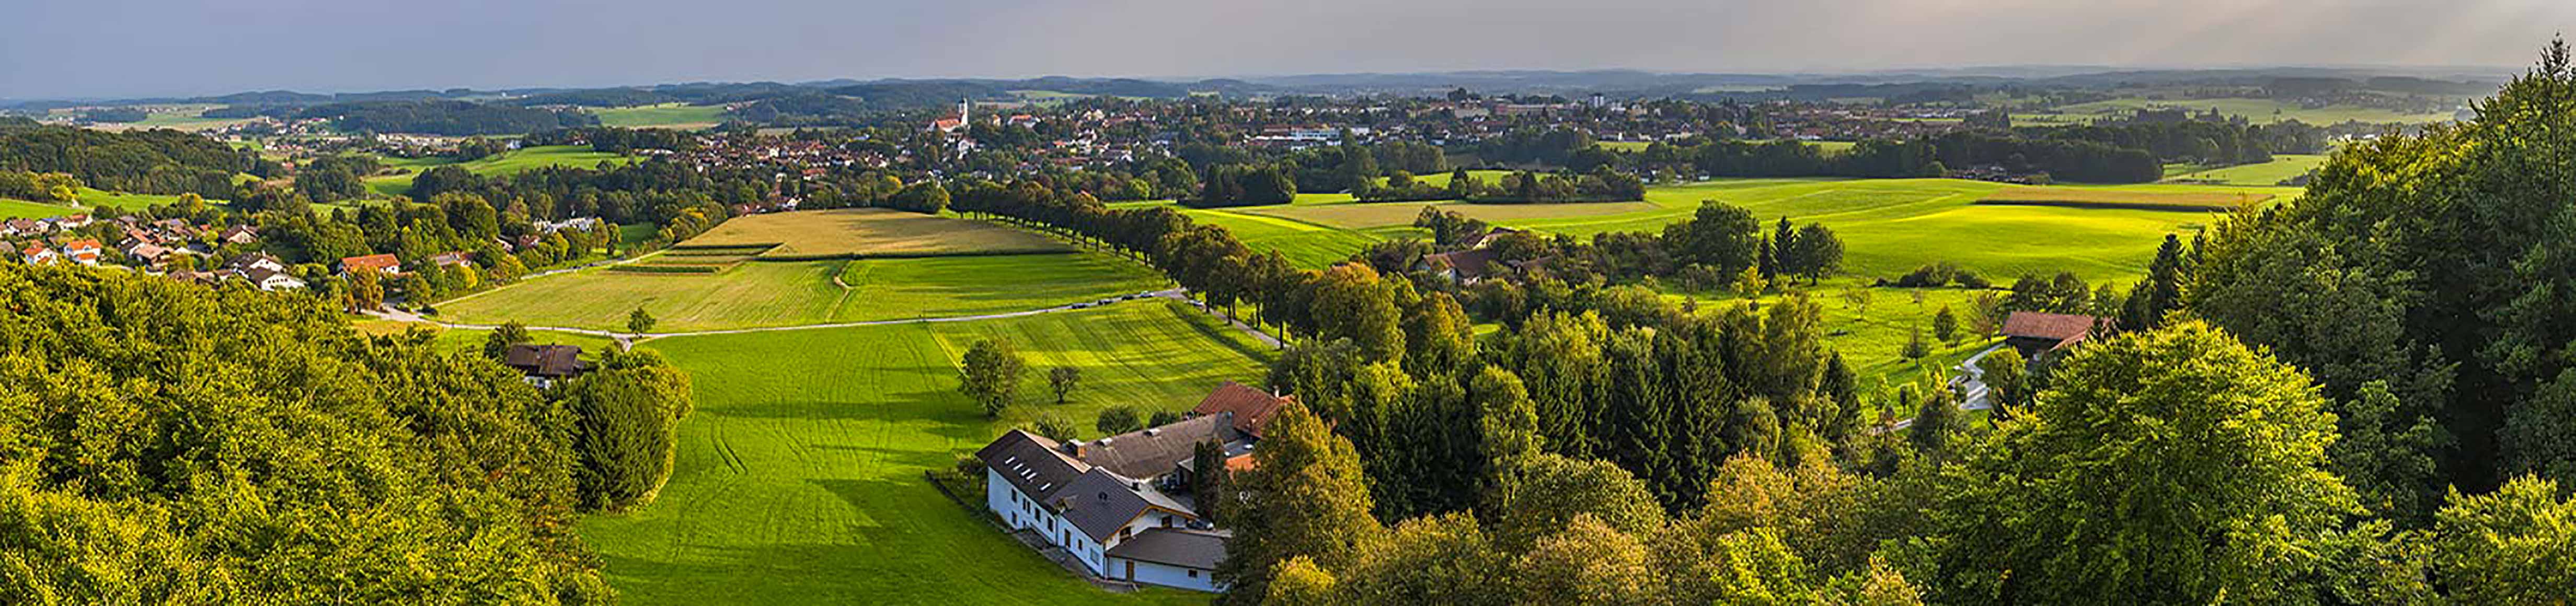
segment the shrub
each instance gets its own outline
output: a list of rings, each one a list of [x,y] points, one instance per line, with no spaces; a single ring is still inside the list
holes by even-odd
[[[672,469],[677,415],[688,396],[685,376],[669,366],[601,370],[572,381],[566,391],[566,408],[577,416],[573,447],[581,463],[574,473],[585,509],[615,512],[649,503],[668,478]]]
[[[1114,406],[1101,411],[1096,419],[1095,428],[1103,435],[1115,435],[1143,429],[1142,421],[1134,408],[1127,406]]]

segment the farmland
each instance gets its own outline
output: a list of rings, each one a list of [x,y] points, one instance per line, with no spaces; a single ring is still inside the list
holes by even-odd
[[[532,325],[624,331],[628,312],[639,307],[658,318],[657,332],[678,332],[988,314],[1049,307],[1164,288],[1163,278],[1137,264],[1091,252],[1020,256],[742,262],[713,273],[644,273],[594,269],[540,278],[439,304],[445,321],[490,325],[513,320]],[[680,263],[666,253],[650,261]]]
[[[480,176],[505,176],[548,167],[567,167],[590,168],[604,162],[623,164],[638,161],[637,157],[593,151],[584,146],[541,146],[515,150],[468,162],[458,162],[448,158],[386,158],[386,165],[398,169],[409,169],[404,174],[367,177],[365,181],[370,190],[382,195],[399,196],[408,192],[413,179],[420,171],[439,166],[456,166]]]
[[[617,108],[596,108],[588,111],[599,117],[603,126],[630,128],[664,128],[688,130],[711,128],[723,122],[725,109],[721,106],[696,106],[675,103],[658,105]]]
[[[0,199],[0,219],[23,218],[38,218],[77,214],[83,211],[74,207],[17,200]]]
[[[1944,260],[2001,278],[2032,272],[2070,271],[2088,279],[2136,276],[2164,234],[2194,230],[2213,221],[2212,213],[2145,209],[1977,204],[2007,185],[1946,179],[1862,180],[1806,179],[1728,179],[1649,189],[1646,201],[1623,203],[1492,205],[1450,203],[1297,204],[1227,209],[1215,222],[1235,230],[1249,243],[1270,235],[1245,226],[1244,216],[1272,217],[1375,236],[1401,235],[1424,206],[1433,206],[1502,225],[1583,236],[1610,231],[1659,232],[1668,224],[1688,219],[1705,199],[1743,206],[1767,223],[1786,215],[1799,222],[1823,222],[1847,242],[1846,272],[1867,276],[1890,277],[1927,263]],[[2204,205],[2262,202],[2297,194],[2297,188],[2184,185],[2059,186],[2011,188],[2032,199],[2186,201]],[[1297,236],[1314,241],[1325,236]]]
[[[2167,181],[2250,186],[2273,186],[2322,167],[2329,157],[2324,155],[2279,155],[2271,162],[2218,168],[2187,173],[2170,177]]]
[[[774,246],[759,256],[770,259],[806,259],[905,256],[974,255],[1053,253],[1071,251],[1070,245],[1037,234],[992,224],[882,209],[864,208],[765,214],[736,218],[680,245],[684,248]]]
[[[681,423],[674,473],[654,504],[632,513],[589,518],[577,530],[602,557],[605,574],[625,604],[694,606],[711,603],[1050,604],[1197,604],[1207,596],[1161,589],[1123,595],[1094,590],[941,496],[922,476],[1042,411],[1087,425],[1099,409],[1118,403],[1153,410],[1183,410],[1222,380],[1257,380],[1264,355],[1258,346],[1186,306],[1147,300],[1091,310],[974,323],[897,325],[661,339],[646,343],[692,374],[697,409]],[[1034,372],[1065,365],[1082,369],[1083,382],[1069,405],[1046,404],[1039,381],[1024,383],[1019,406],[993,421],[955,390],[956,359],[977,338],[1004,337],[1017,344]]]
[[[2130,97],[2057,107],[2054,111],[2068,118],[2096,118],[2125,116],[2137,109],[2170,107],[2187,109],[2197,112],[2214,109],[2226,116],[2244,118],[2257,124],[2296,120],[2313,125],[2326,125],[2352,121],[2375,123],[2402,123],[2419,124],[2452,120],[2455,114],[2448,111],[2413,113],[2349,105],[2340,105],[2312,108],[2290,101],[2256,98],[2228,98],[2159,100]],[[2016,122],[2021,122],[2021,116],[2015,115]]]

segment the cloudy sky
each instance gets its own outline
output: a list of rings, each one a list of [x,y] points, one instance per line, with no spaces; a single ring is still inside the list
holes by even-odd
[[[1800,72],[1995,65],[2238,66],[2261,65],[2520,66],[2554,33],[2576,27],[2575,0],[1267,0],[406,0],[0,0],[9,33],[0,36],[0,98],[219,94],[247,90],[341,91],[462,87],[589,86],[693,81],[810,80],[848,77],[1213,76],[1488,69],[1635,69],[1706,72]]]

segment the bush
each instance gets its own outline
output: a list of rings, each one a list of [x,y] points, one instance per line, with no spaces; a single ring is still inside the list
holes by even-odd
[[[1036,418],[1033,427],[1027,429],[1031,432],[1050,439],[1061,441],[1070,440],[1076,438],[1075,428],[1070,422],[1059,415],[1050,413],[1040,415]]]
[[[1157,427],[1181,421],[1184,418],[1181,413],[1173,411],[1155,411],[1150,416],[1147,427]]]
[[[1116,435],[1138,430],[1144,427],[1136,410],[1128,406],[1114,406],[1101,411],[1096,419],[1095,428],[1103,435]]]

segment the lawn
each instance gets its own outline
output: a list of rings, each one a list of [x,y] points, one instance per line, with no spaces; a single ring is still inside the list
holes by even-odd
[[[656,332],[677,332],[973,315],[1023,311],[1165,288],[1164,278],[1132,261],[1086,252],[1080,253],[1011,256],[744,262],[713,274],[657,274],[595,269],[544,277],[440,303],[441,319],[450,323],[493,324],[514,320],[533,325],[624,331],[630,311],[640,307],[657,318]],[[648,261],[694,262],[665,253]]]
[[[2124,208],[2128,209],[2225,212],[2259,205],[2273,198],[2272,194],[2240,190],[2205,189],[2198,191],[2155,191],[2132,189],[2038,186],[2013,186],[1999,189],[1978,199],[1979,204],[2051,206],[2083,208]]]
[[[2323,166],[2329,156],[2323,155],[2277,155],[2272,162],[2216,168],[2172,176],[2167,181],[2248,186],[2274,186],[2286,181],[2306,174]]]
[[[1798,285],[1814,303],[1820,304],[1827,342],[1855,372],[1858,387],[1865,393],[1889,394],[1895,387],[1918,381],[1936,369],[1946,371],[1993,342],[1972,337],[1973,326],[1967,319],[1978,291],[1959,288],[1918,289],[1870,288],[1868,280],[1855,277],[1828,279],[1816,286]],[[1700,310],[1713,313],[1729,305],[1741,305],[1744,300],[1732,294],[1690,293],[1669,289],[1665,297],[1676,302],[1695,299]],[[1959,317],[1959,339],[1954,345],[1936,340],[1931,328],[1932,319],[1946,305]],[[1931,347],[1931,355],[1919,362],[1902,357],[1902,348],[1918,329]],[[1758,299],[1765,306],[1779,302],[1785,295],[1773,294]],[[1856,289],[1867,294],[1859,303],[1846,296]],[[1915,411],[1898,411],[1899,418],[1910,417]]]
[[[1322,225],[1281,217],[1222,209],[1182,209],[1181,213],[1197,223],[1224,227],[1254,251],[1276,249],[1299,267],[1321,269],[1347,259],[1381,239],[1374,235],[1356,230]],[[1299,208],[1345,208],[1354,204],[1335,207],[1294,207]]]
[[[399,196],[408,192],[412,182],[419,172],[432,167],[454,165],[480,176],[506,176],[548,167],[567,167],[590,168],[603,163],[626,164],[638,161],[640,157],[593,151],[588,146],[539,146],[515,150],[468,162],[457,162],[447,158],[385,158],[385,164],[390,167],[410,170],[404,174],[367,177],[365,181],[370,190],[387,196]]]
[[[2449,111],[2411,113],[2349,105],[2338,105],[2309,109],[2296,102],[2261,98],[2234,98],[2158,100],[2130,97],[2057,107],[2053,109],[2069,118],[2127,117],[2135,109],[2172,107],[2188,109],[2196,113],[2214,109],[2227,116],[2244,118],[2255,123],[2272,123],[2295,119],[2308,124],[2321,126],[2353,121],[2369,123],[2403,123],[2418,124],[2449,121],[2456,117]],[[2015,121],[2020,122],[2023,116],[2015,115]]]
[[[83,186],[77,194],[83,207],[99,207],[129,210],[138,210],[151,206],[177,204],[181,195],[169,194],[143,194],[105,191]],[[209,199],[208,204],[220,205],[228,203],[223,200],[215,200]]]
[[[375,319],[352,320],[353,326],[362,332],[373,335],[399,334],[414,329],[427,331],[433,334],[433,348],[444,353],[480,352],[492,330],[448,329],[436,325]],[[537,344],[562,344],[580,346],[586,359],[594,359],[615,345],[611,339],[592,335],[538,330],[530,332],[531,342]]]
[[[604,126],[631,128],[666,128],[688,130],[711,128],[723,122],[725,109],[721,106],[695,106],[677,103],[656,105],[616,108],[595,108],[587,111],[598,116]]]
[[[768,259],[814,259],[870,257],[1058,253],[1072,250],[1072,246],[1039,234],[996,224],[875,208],[857,208],[753,215],[733,219],[679,245],[684,248],[774,246],[759,256]]]
[[[690,373],[697,396],[696,410],[680,423],[675,471],[655,503],[629,514],[590,517],[577,528],[625,604],[640,606],[732,604],[1205,604],[1206,594],[1157,589],[1124,596],[1093,589],[939,494],[923,477],[1041,411],[1074,420],[1087,431],[1096,412],[1112,403],[1154,410],[1184,410],[1223,380],[1256,380],[1264,362],[1259,346],[1187,307],[1149,300],[1084,311],[985,322],[901,325],[660,339],[644,343]],[[1081,368],[1083,380],[1069,405],[1045,404],[1042,378],[1024,381],[1020,406],[993,421],[956,391],[956,360],[975,340],[988,336],[1007,337],[1026,357],[1033,376],[1060,365]]]
[[[67,206],[9,199],[0,199],[0,219],[31,218],[38,218],[68,215],[82,213],[84,209]]]

